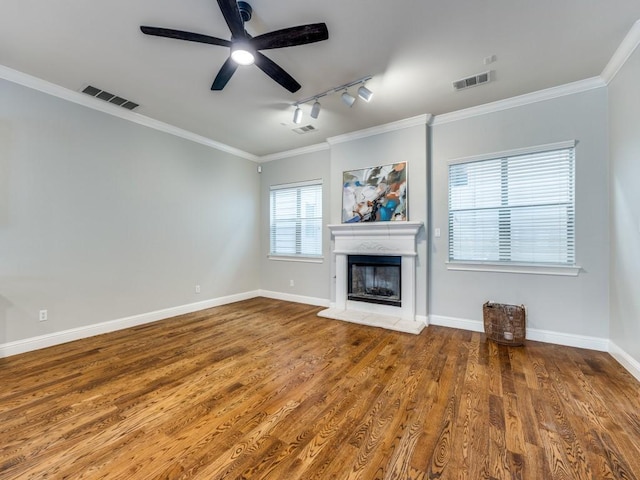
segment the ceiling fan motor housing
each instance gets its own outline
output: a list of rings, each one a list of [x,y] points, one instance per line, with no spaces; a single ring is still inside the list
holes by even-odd
[[[249,3],[242,1],[238,1],[238,8],[240,12],[243,22],[249,22],[252,16],[252,8]]]

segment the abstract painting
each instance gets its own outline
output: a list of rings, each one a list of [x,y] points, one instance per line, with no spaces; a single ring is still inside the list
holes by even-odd
[[[343,186],[342,223],[376,222],[383,221],[407,221],[407,162],[391,164],[343,172]]]

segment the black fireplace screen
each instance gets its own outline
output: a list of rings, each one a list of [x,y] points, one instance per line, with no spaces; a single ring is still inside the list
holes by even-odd
[[[401,306],[401,256],[353,255],[349,255],[348,260],[348,299],[353,300],[395,306]]]

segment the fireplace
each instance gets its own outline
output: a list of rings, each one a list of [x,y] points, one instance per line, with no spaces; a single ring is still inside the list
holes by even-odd
[[[329,225],[333,240],[332,248],[334,280],[332,287],[333,297],[329,308],[318,313],[319,316],[411,333],[419,333],[427,323],[416,318],[416,265],[417,261],[416,240],[419,231],[423,226],[422,222],[396,221]]]
[[[401,307],[401,256],[355,255],[348,255],[348,300]]]

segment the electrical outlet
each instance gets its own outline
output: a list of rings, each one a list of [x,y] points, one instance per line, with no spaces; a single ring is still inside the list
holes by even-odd
[[[195,285],[195,293],[197,294],[201,293],[201,289],[200,285]]]
[[[290,280],[290,287],[294,287],[294,280]]]
[[[39,320],[40,322],[47,321],[48,319],[48,311],[46,310],[40,310],[39,313]]]

